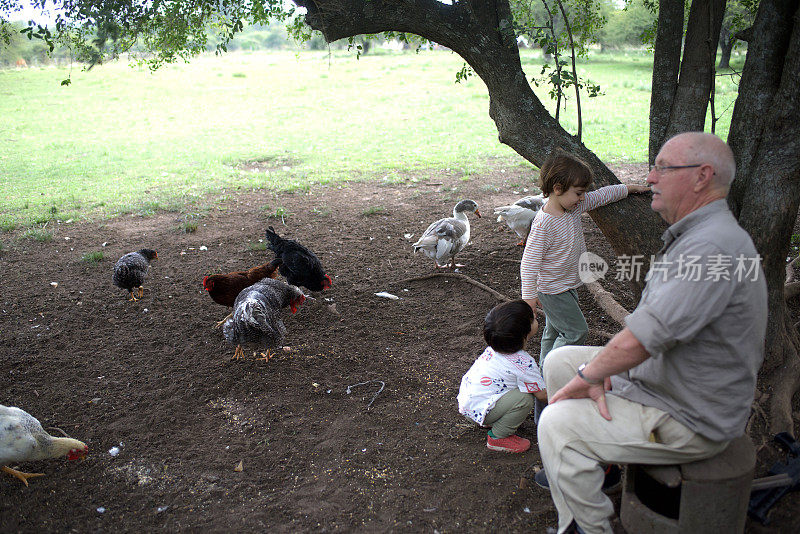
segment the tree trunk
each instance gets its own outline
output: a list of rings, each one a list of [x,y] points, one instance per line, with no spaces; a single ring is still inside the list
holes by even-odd
[[[500,140],[536,166],[540,166],[553,150],[559,148],[566,150],[585,160],[594,169],[597,186],[619,183],[616,177],[593,153],[555,121],[533,92],[522,68],[508,0],[473,0],[447,4],[434,0],[391,1],[387,0],[294,0],[297,4],[307,8],[306,24],[322,32],[328,42],[353,35],[377,33],[393,30],[413,33],[446,46],[461,56],[485,82],[490,97],[489,114],[496,124]],[[663,222],[649,207],[648,198],[637,196],[593,211],[590,215],[619,254],[651,256],[661,247],[660,236],[664,228]]]
[[[709,99],[715,81],[715,65],[716,51],[725,9],[725,0],[693,0],[690,11],[678,84],[672,104],[669,121],[659,146],[676,134],[689,131],[703,131]]]
[[[730,59],[733,47],[735,42],[735,38],[729,27],[723,26],[720,35],[719,45],[720,47],[720,61],[718,65],[718,70],[726,69],[730,69]]]
[[[798,4],[798,0],[761,0],[753,26],[749,29],[748,50],[740,84],[740,91],[734,107],[728,142],[736,156],[737,176],[732,186],[728,201],[734,213],[738,218],[743,200],[749,196],[747,190],[752,172],[752,164],[760,148],[763,134],[769,125],[765,121],[781,82],[785,59],[794,23],[792,19]]]
[[[649,163],[654,163],[655,158],[662,145],[669,121],[673,101],[677,87],[680,68],[680,60],[684,21],[684,0],[661,0],[659,10],[657,32],[655,41],[654,62],[652,81],[650,112]]]
[[[786,257],[789,252],[790,239],[800,205],[800,25],[798,21],[800,0],[762,0],[756,17],[740,86],[740,93],[735,106],[728,142],[733,149],[737,160],[737,176],[729,196],[729,202],[740,223],[751,235],[762,259],[769,290],[769,318],[761,389],[772,389],[770,400],[770,432],[786,431],[794,433],[791,406],[792,397],[800,385],[800,360],[798,356],[798,335],[788,318],[784,295]]]

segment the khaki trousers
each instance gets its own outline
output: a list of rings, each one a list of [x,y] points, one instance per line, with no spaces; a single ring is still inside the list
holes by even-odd
[[[564,533],[573,518],[586,534],[612,533],[610,519],[614,512],[612,502],[601,490],[604,479],[602,464],[618,463],[663,464],[679,464],[710,457],[723,450],[729,442],[717,442],[706,439],[675,420],[666,412],[639,404],[607,393],[606,400],[612,420],[608,422],[600,415],[596,405],[591,399],[568,399],[549,405],[543,412],[538,425],[538,443],[553,500],[558,512],[558,533]],[[551,397],[575,375],[579,365],[592,359],[601,347],[566,346],[553,350],[545,359],[543,373],[548,393]]]

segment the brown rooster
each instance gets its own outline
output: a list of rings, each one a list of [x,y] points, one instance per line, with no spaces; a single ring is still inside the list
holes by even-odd
[[[266,278],[278,278],[278,268],[282,262],[277,259],[269,263],[258,266],[246,271],[241,271],[224,274],[216,274],[204,277],[202,282],[205,289],[214,302],[227,307],[233,307],[236,298],[242,290]],[[229,315],[216,324],[215,328],[220,326],[231,316]]]

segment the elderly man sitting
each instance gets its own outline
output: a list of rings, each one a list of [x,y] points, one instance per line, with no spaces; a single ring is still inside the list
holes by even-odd
[[[547,481],[559,515],[559,532],[611,533],[612,503],[602,492],[605,465],[614,463],[677,464],[708,458],[724,450],[730,440],[743,435],[753,399],[757,373],[763,358],[767,313],[766,280],[750,236],[738,225],[725,200],[736,170],[732,151],[722,140],[711,134],[695,132],[676,135],[662,147],[647,178],[653,192],[651,207],[671,224],[662,237],[665,244],[653,261],[643,296],[635,311],[626,318],[626,327],[603,347],[563,347],[550,353],[544,363],[544,378],[551,397],[538,425],[538,441]]]

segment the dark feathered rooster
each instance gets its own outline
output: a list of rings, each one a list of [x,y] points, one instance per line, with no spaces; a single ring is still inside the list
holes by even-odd
[[[241,271],[224,274],[216,274],[204,277],[202,282],[205,289],[214,302],[227,307],[233,307],[236,298],[242,290],[265,278],[276,278],[278,274],[278,268],[280,261],[276,259],[272,262],[255,267],[246,271]],[[217,327],[221,325],[230,315],[218,323]]]
[[[275,253],[276,259],[280,261],[279,273],[286,278],[287,282],[292,285],[305,287],[311,291],[321,291],[332,286],[331,278],[325,272],[320,261],[314,253],[296,241],[280,237],[275,231],[273,227],[269,226],[266,233],[269,248]]]
[[[259,360],[268,361],[272,356],[272,349],[282,345],[286,332],[286,328],[281,318],[281,309],[289,305],[293,314],[307,298],[298,287],[276,280],[266,278],[241,291],[235,300],[232,315],[223,325],[223,334],[227,342],[237,345],[233,359],[244,358],[243,344],[253,349],[255,353],[264,349]]]
[[[138,288],[138,296],[140,299],[143,295],[143,284],[151,261],[158,258],[157,251],[150,249],[140,249],[139,251],[128,253],[124,255],[116,262],[112,278],[115,285],[128,291],[130,295],[130,300],[134,301],[138,299],[133,294],[133,288]]]

